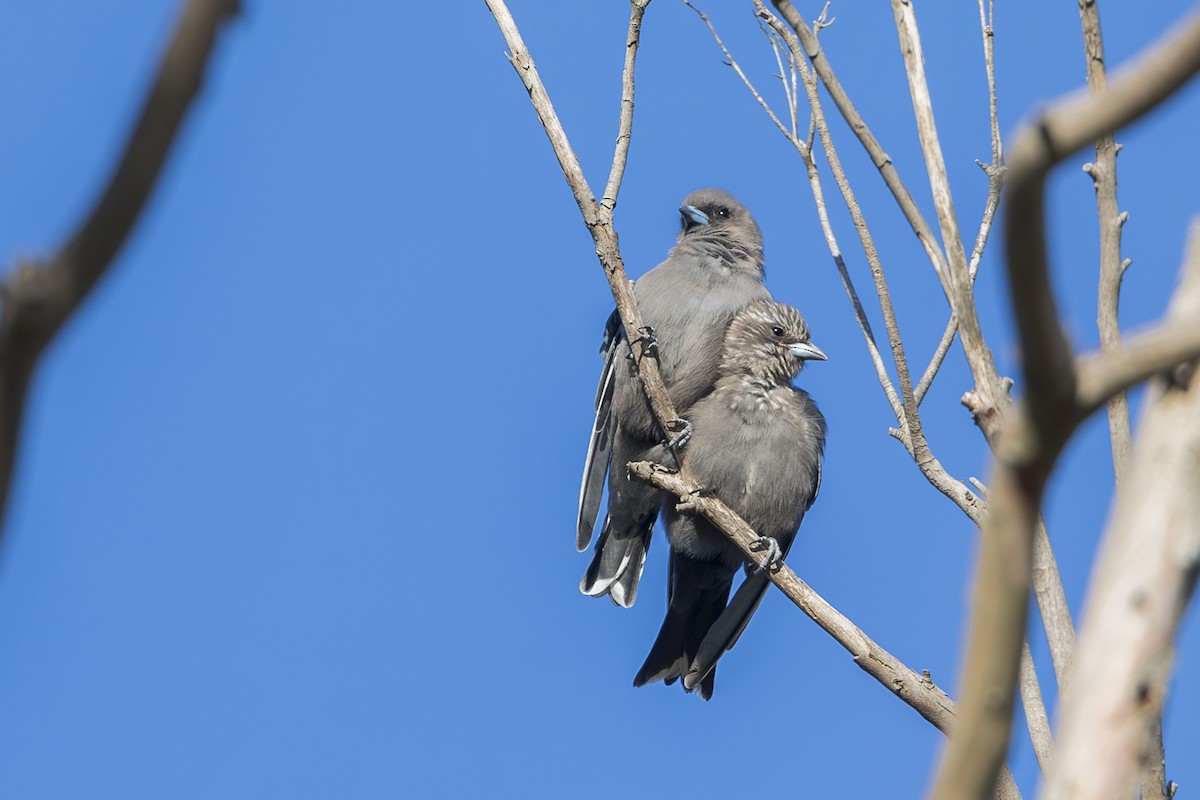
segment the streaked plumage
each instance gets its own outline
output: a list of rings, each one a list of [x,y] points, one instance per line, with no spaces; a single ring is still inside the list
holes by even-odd
[[[725,336],[718,379],[712,392],[693,405],[690,414],[694,434],[683,455],[683,466],[701,486],[735,510],[760,536],[774,538],[786,556],[803,518],[818,493],[825,436],[825,419],[807,393],[790,385],[806,360],[826,358],[809,340],[809,332],[799,312],[783,304],[761,301],[750,304],[734,318]],[[750,572],[727,607],[734,574],[745,561],[739,548],[701,516],[677,512],[673,501],[666,503],[666,529],[671,548],[668,611],[657,638],[634,683],[638,686],[661,679],[671,684],[682,676],[686,690],[698,689],[704,699],[711,698],[717,660],[734,644],[762,599],[769,582],[766,572]]]

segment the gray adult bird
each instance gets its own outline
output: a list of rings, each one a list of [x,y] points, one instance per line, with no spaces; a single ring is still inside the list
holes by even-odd
[[[669,685],[682,676],[685,690],[697,690],[704,699],[712,697],[716,660],[733,646],[766,593],[770,562],[779,554],[786,555],[819,489],[826,427],[824,418],[807,393],[790,385],[808,359],[826,360],[825,354],[810,341],[809,331],[799,312],[789,306],[760,300],[745,307],[728,326],[715,390],[691,407],[690,420],[695,430],[682,458],[682,465],[706,492],[722,500],[746,520],[772,552],[760,565],[746,564],[747,576],[727,607],[733,576],[746,560],[737,546],[703,517],[677,511],[673,502],[666,503],[665,518],[670,551],[668,611],[655,643],[633,683],[637,687],[663,678]]]
[[[681,208],[681,232],[667,259],[637,280],[633,289],[647,330],[636,333],[652,337],[663,380],[677,412],[686,416],[691,405],[715,384],[725,328],[736,313],[750,301],[771,298],[763,283],[763,249],[761,232],[748,210],[723,190],[702,189],[689,194]],[[607,511],[592,561],[579,587],[584,594],[609,597],[620,607],[633,605],[650,538],[661,504],[661,494],[648,485],[629,480],[625,467],[628,462],[648,459],[662,461],[669,455],[663,448],[665,436],[655,423],[637,375],[628,340],[614,311],[608,322],[602,347],[604,366],[596,398],[596,417],[582,480],[576,547],[582,552],[591,541],[607,475],[609,497]]]

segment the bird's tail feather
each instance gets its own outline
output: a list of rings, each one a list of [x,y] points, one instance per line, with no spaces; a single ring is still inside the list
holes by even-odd
[[[580,591],[588,596],[600,597],[608,594],[615,604],[627,608],[632,606],[636,599],[638,584],[643,571],[654,523],[656,517],[652,515],[649,519],[638,523],[626,530],[615,532],[610,518],[606,518],[604,526],[596,544],[593,559],[580,584]]]
[[[679,556],[672,550],[670,570],[671,595],[666,617],[648,656],[634,680],[634,686],[640,686],[659,680],[670,684],[682,676],[690,674],[689,669],[709,629],[721,616],[729,597],[731,580],[712,585],[712,581],[682,575],[689,570],[712,570],[710,565]],[[697,690],[705,701],[712,697],[716,669],[709,669],[702,679],[691,685],[684,684],[685,691]]]
[[[610,467],[612,444],[612,434],[610,414],[614,383],[616,352],[619,341],[606,337],[604,352],[604,365],[598,387],[595,404],[596,413],[581,483],[576,545],[578,551],[582,552],[590,542],[601,502],[606,475]]]
[[[702,684],[715,670],[716,664],[723,654],[734,646],[764,597],[769,583],[768,575],[765,571],[748,576],[742,583],[729,605],[712,624],[700,645],[684,679],[685,688],[693,689]]]

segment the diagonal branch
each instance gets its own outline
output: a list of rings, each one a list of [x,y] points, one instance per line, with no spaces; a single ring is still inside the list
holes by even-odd
[[[770,574],[771,580],[789,599],[851,653],[857,665],[887,688],[942,732],[947,734],[955,723],[956,705],[942,689],[933,683],[927,672],[918,674],[881,647],[805,583],[784,563]],[[761,557],[752,547],[757,535],[749,525],[717,498],[704,495],[687,477],[650,462],[629,463],[630,474],[678,497],[689,510],[702,515],[726,532],[750,561]],[[1015,798],[1020,796],[1011,776],[1005,771],[996,790],[1000,798]]]
[[[597,254],[608,280],[625,331],[640,331],[644,327],[621,257],[612,215],[628,151],[628,140],[631,133],[634,85],[633,74],[642,17],[651,0],[633,0],[622,80],[622,96],[619,135],[604,204],[598,203],[592,194],[580,164],[512,16],[503,0],[485,0],[501,31],[509,48],[508,58],[527,91],[594,242]],[[671,433],[669,423],[678,417],[663,384],[656,356],[646,340],[629,336],[638,373],[656,419],[665,433]]]
[[[137,120],[109,182],[84,221],[58,253],[45,261],[23,263],[0,289],[3,308],[0,329],[0,523],[4,519],[14,468],[24,403],[30,378],[44,349],[108,269],[135,226],[150,197],[188,111],[199,92],[220,26],[238,12],[237,0],[190,0],[184,7]]]
[[[789,0],[772,0],[772,4],[798,37],[816,74],[829,93],[835,105],[872,160],[901,211],[921,243],[940,280],[947,297],[951,297],[945,258],[932,231],[900,177],[892,161],[855,107],[837,78],[828,59],[820,46],[816,35]]]

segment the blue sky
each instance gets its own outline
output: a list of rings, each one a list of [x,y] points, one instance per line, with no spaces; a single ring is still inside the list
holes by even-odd
[[[574,512],[599,360],[595,353],[611,299],[574,204],[484,5],[251,3],[225,37],[157,193],[111,273],[46,354],[32,390],[0,572],[0,790],[7,797],[600,797],[698,793],[736,797],[753,781],[786,782],[801,796],[914,797],[926,786],[942,736],[853,665],[838,645],[775,592],[722,666],[711,704],[671,687],[630,688],[662,618],[667,553],[656,538],[637,605],[628,612],[576,592],[587,558],[574,552]],[[888,650],[954,693],[977,531],[925,482],[886,428],[893,424],[819,230],[800,162],[739,84],[695,15],[676,1],[656,0],[644,23],[633,148],[616,218],[625,260],[634,276],[659,262],[674,239],[679,201],[700,185],[727,187],[753,211],[765,233],[768,287],[802,310],[829,360],[802,377],[830,421],[824,485],[788,563]],[[0,249],[7,261],[53,251],[102,186],[176,12],[176,3],[44,1],[10,6],[0,27]],[[1193,146],[1200,92],[1195,84],[1152,117],[1120,135],[1120,203],[1130,214],[1122,324],[1132,330],[1160,316],[1176,277],[1187,220],[1198,212]],[[626,6],[513,0],[511,7],[594,187],[606,177],[616,125]],[[980,37],[974,3],[919,6],[930,82],[961,220],[973,236],[985,193],[989,146]],[[837,72],[932,220],[894,26],[887,8],[842,2],[822,39]],[[999,3],[996,46],[1002,130],[1085,79],[1076,4]],[[913,361],[931,354],[948,314],[931,269],[863,154],[836,122],[842,152],[879,246]],[[1111,493],[1106,429],[1097,417],[1068,448],[1046,509],[1073,610],[1078,613]],[[1095,348],[1096,220],[1084,154],[1055,173],[1050,204],[1055,280],[1069,333],[1079,348]],[[988,455],[958,398],[971,385],[957,346],[923,407],[934,454],[957,476],[986,478]],[[1166,719],[1168,774],[1187,789],[1200,784],[1199,622],[1193,611],[1185,625]],[[1135,53],[1188,7],[1187,3],[1101,4],[1110,64]],[[773,61],[746,5],[706,3],[725,39],[762,90],[779,104]],[[977,286],[984,327],[1004,373],[1018,376],[995,237]],[[865,301],[870,279],[844,210],[830,206],[848,263]],[[1019,724],[1010,763],[1028,797],[1038,769]],[[1030,633],[1046,693],[1053,687],[1043,635]]]

